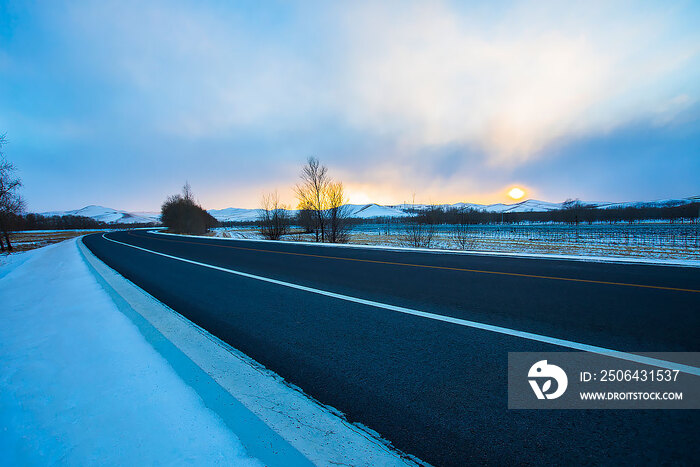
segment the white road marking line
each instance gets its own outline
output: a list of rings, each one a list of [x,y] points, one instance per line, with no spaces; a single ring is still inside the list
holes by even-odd
[[[215,270],[316,294],[369,306],[406,314],[473,328],[545,343],[577,350],[589,352],[620,359],[673,370],[678,370],[684,373],[700,376],[700,368],[659,359],[576,342],[508,328],[436,314],[359,298],[322,290],[243,272],[199,262],[151,250],[108,238],[105,233],[101,237],[112,242],[168,258]]]

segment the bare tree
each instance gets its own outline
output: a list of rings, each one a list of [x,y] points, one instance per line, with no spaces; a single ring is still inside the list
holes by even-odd
[[[464,250],[473,245],[474,241],[469,234],[469,228],[468,215],[466,209],[460,209],[456,214],[456,223],[452,227],[452,238],[460,249]]]
[[[182,198],[187,202],[193,204],[195,203],[194,194],[193,194],[191,186],[188,181],[186,181],[183,187],[182,192]]]
[[[301,182],[295,187],[295,191],[299,204],[299,209],[302,210],[306,209],[312,212],[314,218],[315,224],[316,241],[323,241],[326,236],[326,210],[328,206],[327,195],[327,190],[331,181],[327,173],[327,168],[321,164],[317,158],[310,157],[300,173]]]
[[[290,217],[285,206],[280,203],[278,192],[274,192],[263,195],[259,212],[259,219],[261,227],[261,233],[266,239],[273,240],[279,240],[281,237],[289,232],[290,222]]]
[[[435,232],[435,208],[425,209],[416,209],[415,202],[415,194],[414,196],[411,211],[417,214],[407,220],[407,226],[401,240],[404,245],[420,248],[428,248],[431,246]]]
[[[327,240],[332,243],[347,243],[349,236],[349,224],[348,220],[349,214],[349,209],[347,205],[348,200],[345,196],[344,189],[342,182],[331,182],[327,188],[327,192],[328,208],[327,212],[328,224],[328,236]]]
[[[9,229],[10,231],[10,217],[13,215],[21,215],[24,210],[24,202],[18,191],[22,184],[21,180],[13,174],[16,170],[14,164],[8,161],[3,154],[2,148],[6,142],[6,138],[4,134],[0,136],[0,232],[4,238],[5,246],[0,239],[0,251],[4,251],[6,247],[8,251],[12,251],[13,247],[10,240]]]
[[[404,244],[418,248],[431,248],[432,243],[435,232],[435,227],[432,225],[426,222],[422,216],[417,216],[414,218],[409,220],[402,239]]]

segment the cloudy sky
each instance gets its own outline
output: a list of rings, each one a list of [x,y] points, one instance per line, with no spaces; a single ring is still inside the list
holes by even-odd
[[[347,188],[351,202],[401,203],[415,198],[417,202],[501,202],[512,185],[524,188],[528,197],[554,201],[567,199],[623,201],[700,195],[700,4],[696,2],[510,2],[392,2],[125,1],[0,2],[0,132],[8,134],[4,154],[19,167],[29,211],[76,209],[91,203],[129,210],[157,210],[162,200],[188,180],[205,208],[257,207],[262,192],[278,188],[286,202],[293,203],[292,188],[304,159],[316,155]]]

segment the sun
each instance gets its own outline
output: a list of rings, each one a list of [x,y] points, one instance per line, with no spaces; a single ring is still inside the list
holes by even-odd
[[[525,193],[521,188],[515,187],[508,192],[508,194],[512,199],[517,200],[521,199],[525,194]]]
[[[360,191],[350,191],[349,196],[349,202],[356,204],[369,204],[373,202],[370,196],[364,192]]]

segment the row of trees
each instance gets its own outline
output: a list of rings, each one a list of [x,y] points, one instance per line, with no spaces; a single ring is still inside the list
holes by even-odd
[[[321,164],[317,158],[310,157],[300,172],[300,182],[293,188],[298,202],[297,224],[302,227],[305,233],[313,233],[316,242],[344,243],[348,241],[350,227],[348,202],[342,182],[335,181],[329,176],[327,167]],[[259,221],[262,235],[268,239],[277,240],[289,232],[292,221],[286,206],[281,203],[277,191],[263,195],[259,217]]]
[[[306,233],[312,233],[317,242],[343,243],[348,241],[350,227],[348,202],[342,182],[336,181],[329,176],[327,167],[321,164],[318,159],[312,157],[307,160],[300,173],[300,181],[294,189],[298,203],[297,217],[293,219],[287,206],[281,202],[277,190],[263,195],[259,212],[258,224],[262,235],[267,239],[278,240],[290,232],[291,226],[295,221]],[[190,185],[186,183],[181,194],[172,195],[166,199],[161,208],[161,222],[170,230],[177,233],[204,233],[220,223],[195,201]]]
[[[700,202],[676,206],[644,206],[601,209],[585,205],[577,200],[568,200],[561,209],[543,212],[511,212],[507,213],[489,212],[466,208],[453,208],[437,206],[407,208],[413,214],[411,218],[391,219],[376,219],[363,221],[367,223],[380,223],[387,234],[393,229],[399,233],[401,243],[407,246],[428,248],[432,245],[439,225],[451,226],[449,230],[455,243],[464,249],[474,240],[469,233],[470,225],[533,223],[552,223],[577,225],[583,223],[606,223],[633,222],[647,220],[655,220],[671,221],[692,219],[700,223]]]
[[[7,223],[10,231],[53,230],[81,230],[104,229],[118,229],[133,228],[152,227],[158,225],[156,222],[144,223],[108,223],[84,216],[66,215],[42,216],[44,215],[33,213],[28,213],[24,214],[11,214],[7,216]]]
[[[611,223],[622,222],[634,222],[646,220],[655,220],[672,221],[684,219],[697,219],[700,215],[700,201],[677,206],[646,206],[611,208],[598,208],[586,205],[575,200],[564,202],[562,209],[540,212],[489,212],[466,208],[445,208],[437,206],[413,210],[414,216],[411,221],[426,224],[490,224],[532,222],[577,224],[582,223],[607,222]]]
[[[124,225],[112,224],[108,224],[89,217],[69,215],[61,216],[45,216],[33,213],[25,214],[12,214],[7,217],[9,228],[12,231],[49,230],[61,230],[78,229],[82,230],[93,229],[120,228]],[[135,224],[129,224],[130,228]],[[141,226],[140,224],[135,226]]]

